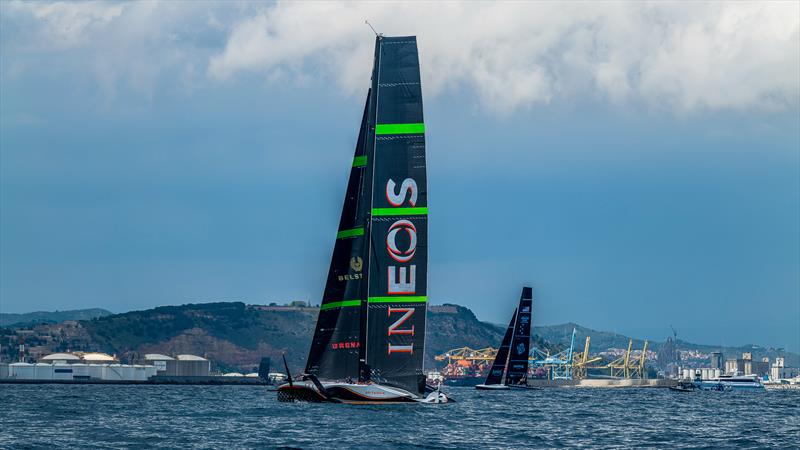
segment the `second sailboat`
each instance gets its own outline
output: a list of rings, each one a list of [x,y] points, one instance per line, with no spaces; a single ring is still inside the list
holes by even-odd
[[[490,369],[484,384],[477,385],[475,389],[484,390],[507,390],[511,388],[527,388],[528,359],[530,343],[532,308],[532,288],[524,286],[520,299],[518,308],[515,310],[495,359]]]

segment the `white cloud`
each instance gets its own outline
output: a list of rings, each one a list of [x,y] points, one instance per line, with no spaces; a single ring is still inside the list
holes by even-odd
[[[124,5],[118,3],[110,4],[83,2],[56,2],[52,3],[38,2],[23,3],[19,2],[14,2],[9,5],[10,12],[15,13],[27,12],[44,24],[44,29],[49,35],[52,43],[65,47],[75,45],[84,40],[89,31],[92,27],[106,25],[122,14]]]
[[[419,36],[425,89],[430,95],[455,86],[468,86],[487,107],[505,112],[566,96],[601,96],[615,102],[636,100],[677,110],[797,107],[800,86],[800,2],[770,3],[543,3],[539,2],[475,3],[297,3],[278,3],[236,23],[224,50],[211,58],[209,73],[216,78],[227,78],[244,71],[267,72],[285,67],[300,73],[325,67],[324,76],[332,76],[341,86],[351,91],[363,88],[369,72],[372,44],[362,20],[367,17],[386,34],[415,34]]]
[[[315,81],[360,96],[369,79],[373,42],[364,18],[388,35],[416,34],[419,40],[424,89],[429,98],[448,90],[469,93],[483,108],[503,113],[565,99],[590,99],[622,104],[634,102],[681,113],[710,110],[745,109],[797,109],[800,95],[800,2],[661,3],[434,2],[430,3],[280,2],[275,4],[183,2],[83,3],[6,3],[6,19],[19,23],[25,41],[34,42],[23,48],[29,55],[46,48],[80,53],[66,55],[92,74],[109,93],[124,85],[136,91],[150,92],[161,78],[184,85],[184,92],[193,92],[201,82],[220,81],[234,82],[241,73],[254,73],[268,80]],[[19,65],[10,57],[11,66],[30,68],[33,62],[28,54]],[[4,51],[13,45],[5,35]]]

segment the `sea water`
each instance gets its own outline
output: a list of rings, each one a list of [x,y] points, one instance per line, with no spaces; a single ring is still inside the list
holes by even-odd
[[[276,394],[264,387],[242,386],[20,385],[2,384],[0,388],[0,447],[7,448],[206,448],[402,449],[407,448],[463,449],[584,447],[589,448],[797,448],[800,443],[800,391],[730,392],[680,392],[651,388],[556,388],[526,391],[477,391],[472,388],[449,388],[457,403],[442,405],[380,405],[365,406],[276,402]]]

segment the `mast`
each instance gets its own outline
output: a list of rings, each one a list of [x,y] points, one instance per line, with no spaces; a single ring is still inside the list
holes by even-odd
[[[370,99],[367,110],[365,136],[371,170],[367,182],[369,189],[364,191],[364,196],[369,199],[371,206],[374,189],[374,178],[376,160],[375,156],[376,140],[377,136],[375,130],[379,92],[377,81],[380,77],[380,43],[382,36],[376,32],[376,40],[370,91],[375,93]],[[368,382],[371,378],[371,368],[367,362],[367,351],[369,344],[368,337],[368,301],[364,301],[361,306],[361,313],[360,336],[361,344],[359,350],[359,382]],[[371,216],[372,212],[371,207],[366,211],[367,242],[371,242],[372,223]],[[363,298],[369,300],[370,273],[368,269],[366,283],[363,287],[364,291]],[[367,266],[372,267],[372,252],[366,251]]]
[[[517,310],[515,309],[510,322],[507,328],[493,363],[487,376],[485,383],[486,385],[497,384],[501,384],[504,375],[507,367],[510,347],[517,316]]]
[[[506,384],[519,384],[527,380],[528,363],[530,340],[532,305],[532,288],[528,287],[523,287],[518,310],[517,319],[514,330],[509,360]]]

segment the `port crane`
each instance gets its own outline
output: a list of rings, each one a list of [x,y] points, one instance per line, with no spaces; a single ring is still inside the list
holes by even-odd
[[[539,369],[544,369],[547,379],[556,380],[569,380],[586,378],[589,369],[602,370],[608,370],[611,377],[647,379],[647,374],[645,365],[649,343],[646,339],[640,355],[634,355],[632,340],[629,340],[627,348],[622,356],[604,365],[594,366],[603,359],[599,356],[591,357],[590,352],[591,336],[586,336],[584,343],[583,351],[575,351],[575,343],[577,330],[573,328],[569,347],[558,353],[552,354],[548,351],[532,347],[529,357],[530,366],[534,373]],[[487,365],[493,362],[497,353],[497,349],[490,347],[479,349],[473,349],[467,346],[453,349],[434,357],[435,361],[447,361],[448,365],[462,361],[467,361],[474,365]]]
[[[632,338],[628,343],[627,351],[620,357],[603,366],[595,367],[591,367],[594,369],[608,369],[611,377],[619,377],[628,379],[634,378],[647,379],[647,374],[645,368],[645,364],[647,356],[648,341],[645,340],[640,356],[636,359],[632,358]]]
[[[529,360],[534,372],[541,367],[546,373],[548,379],[555,380],[561,379],[565,380],[580,379],[586,377],[586,370],[590,364],[601,360],[601,357],[590,358],[589,353],[590,338],[588,335],[586,338],[583,352],[575,352],[575,342],[577,331],[573,328],[569,347],[561,352],[551,355],[547,352],[532,348]]]
[[[497,353],[497,349],[490,347],[479,349],[474,349],[465,346],[460,348],[449,350],[443,354],[438,355],[433,358],[437,361],[443,361],[447,360],[448,364],[458,361],[466,360],[475,363],[490,363],[494,361]]]
[[[600,361],[602,357],[590,357],[589,351],[591,338],[590,336],[586,336],[583,352],[574,353],[573,362],[573,378],[580,379],[586,378],[587,374],[587,370],[590,364]]]

